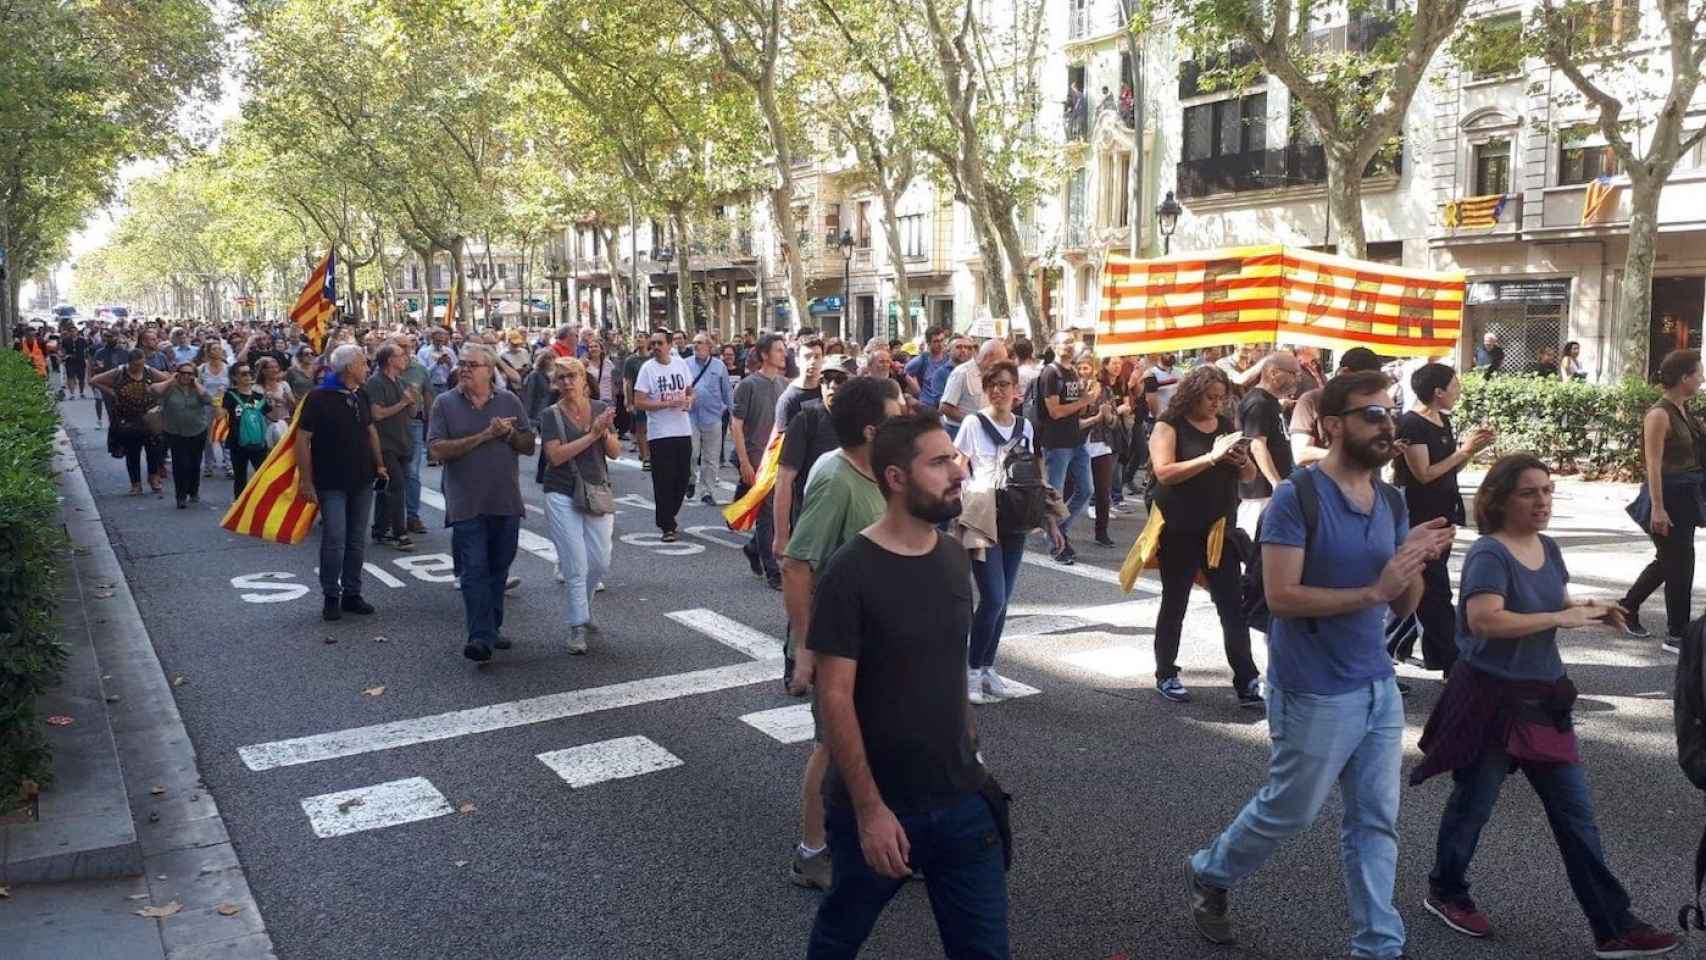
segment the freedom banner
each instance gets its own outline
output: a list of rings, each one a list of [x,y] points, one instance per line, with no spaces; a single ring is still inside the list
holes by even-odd
[[[1362,345],[1384,356],[1437,358],[1453,353],[1460,335],[1466,284],[1463,273],[1438,273],[1350,259],[1279,245],[1233,248],[1141,260],[1110,254],[1104,267],[1096,350],[1099,356],[1135,355],[1243,343],[1273,343],[1341,350]]]

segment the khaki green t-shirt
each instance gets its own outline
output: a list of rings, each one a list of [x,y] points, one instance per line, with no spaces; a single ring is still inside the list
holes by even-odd
[[[818,573],[840,547],[880,517],[885,507],[885,500],[877,483],[861,474],[838,449],[834,454],[820,458],[811,471],[805,489],[803,506],[791,532],[785,556],[809,563]]]

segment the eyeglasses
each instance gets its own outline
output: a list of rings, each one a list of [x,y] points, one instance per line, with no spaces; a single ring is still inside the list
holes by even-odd
[[[1401,412],[1399,408],[1376,404],[1347,409],[1339,412],[1336,416],[1345,417],[1360,415],[1365,422],[1371,425],[1378,425],[1384,422],[1395,422]]]
[[[472,369],[481,367],[492,366],[489,364],[481,363],[476,361],[462,360],[458,362],[459,367]]]
[[[986,391],[994,389],[1011,389],[1016,385],[1015,381],[1007,379],[996,379],[985,383],[984,387]]]
[[[843,384],[849,379],[847,375],[837,372],[823,373],[821,377],[821,382],[826,384],[835,385]]]

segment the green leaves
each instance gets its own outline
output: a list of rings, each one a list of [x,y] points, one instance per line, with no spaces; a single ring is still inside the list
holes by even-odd
[[[1656,387],[1632,378],[1610,386],[1524,375],[1501,375],[1489,379],[1473,372],[1463,375],[1463,393],[1454,416],[1462,431],[1468,425],[1489,424],[1498,435],[1495,445],[1484,455],[1488,460],[1505,453],[1528,451],[1567,473],[1581,473],[1592,479],[1639,480],[1641,453],[1642,417],[1661,395]]]

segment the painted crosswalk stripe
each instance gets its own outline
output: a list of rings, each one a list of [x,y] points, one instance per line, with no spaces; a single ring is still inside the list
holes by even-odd
[[[797,704],[788,706],[749,713],[738,719],[782,744],[789,744],[807,741],[813,737],[813,724],[809,704]]]
[[[316,836],[323,839],[430,819],[451,814],[453,810],[446,798],[425,777],[414,777],[305,798],[300,803]]]
[[[784,654],[782,642],[757,630],[708,609],[690,609],[671,612],[665,615],[670,619],[701,633],[751,658],[760,660],[780,657]]]
[[[780,657],[566,692],[260,744],[239,748],[239,756],[251,770],[260,771],[370,753],[545,722],[614,709],[775,681],[783,669]]]
[[[522,527],[519,531],[518,544],[519,548],[554,566],[559,562],[552,540]],[[445,502],[441,493],[424,487],[421,491],[421,499],[424,504],[442,513],[445,509]]]
[[[1126,645],[1118,645],[1092,649],[1069,654],[1064,658],[1067,662],[1084,670],[1115,679],[1133,679],[1154,671],[1155,665],[1152,653],[1136,646]]]
[[[572,787],[578,789],[606,781],[634,777],[683,765],[683,761],[644,736],[628,736],[540,754],[536,757]]]

